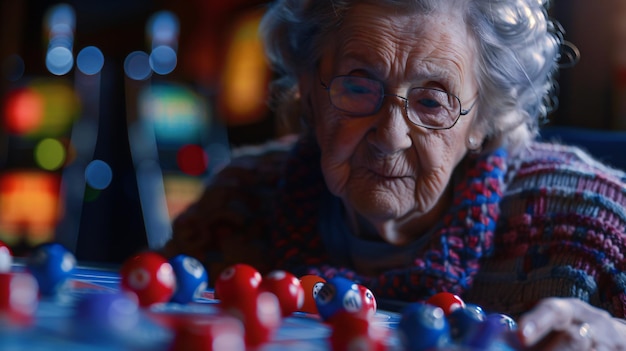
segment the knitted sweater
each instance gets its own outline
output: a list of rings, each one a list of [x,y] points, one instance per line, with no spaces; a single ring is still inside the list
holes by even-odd
[[[488,310],[517,316],[545,296],[578,297],[619,317],[626,317],[626,177],[622,172],[605,167],[577,148],[536,142],[521,154],[511,158],[502,150],[470,159],[455,186],[453,204],[437,225],[421,239],[410,245],[399,247],[380,242],[366,242],[352,236],[344,218],[341,202],[327,191],[319,166],[319,151],[314,144],[300,139],[289,152],[272,152],[271,167],[261,153],[246,157],[246,168],[255,174],[233,180],[231,171],[228,183],[244,182],[237,188],[256,204],[267,204],[252,210],[242,207],[241,194],[232,210],[246,215],[254,225],[255,241],[271,232],[272,268],[287,269],[298,275],[317,274],[327,278],[340,274],[366,285],[379,298],[418,302],[440,291],[450,291]],[[242,167],[236,160],[230,167]],[[262,165],[262,171],[253,165]]]

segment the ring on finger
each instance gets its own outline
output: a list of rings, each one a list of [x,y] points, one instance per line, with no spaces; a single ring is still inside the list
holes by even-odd
[[[579,328],[578,330],[578,334],[579,334],[581,338],[591,338],[591,326],[587,323],[582,323]]]

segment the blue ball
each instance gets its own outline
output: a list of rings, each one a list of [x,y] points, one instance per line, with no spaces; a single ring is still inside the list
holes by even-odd
[[[41,294],[50,296],[58,293],[69,279],[73,272],[76,266],[76,260],[74,255],[62,245],[58,243],[46,243],[40,245],[33,249],[27,260],[27,268],[36,279],[38,283]]]
[[[517,330],[517,324],[515,320],[511,317],[505,314],[498,313],[494,313],[487,316],[488,319],[493,319],[493,320],[498,322],[502,325],[504,329],[509,331],[513,331]]]
[[[443,310],[439,307],[417,301],[406,306],[401,313],[401,318],[398,324],[398,331],[400,338],[405,350],[412,351],[420,351],[440,348],[445,346],[449,343],[451,338],[450,331],[450,326]]]
[[[506,323],[503,323],[502,318],[496,314],[488,315],[486,319],[475,327],[467,334],[462,342],[462,345],[471,349],[483,350],[487,350],[495,344],[500,343],[510,330]]]
[[[93,292],[86,294],[80,295],[75,306],[72,331],[77,338],[89,341],[97,342],[101,343],[105,340],[111,342],[130,334],[135,331],[140,319],[140,310],[137,299],[135,295],[122,292]]]
[[[208,282],[208,274],[205,268],[200,261],[190,256],[180,254],[170,259],[169,262],[173,268],[176,279],[176,288],[171,300],[171,302],[186,304],[193,301],[196,298],[207,288]]]
[[[457,308],[448,315],[448,321],[450,325],[451,335],[452,339],[457,340],[461,339],[469,332],[488,317],[487,315],[481,307],[471,304],[466,304],[465,308]]]
[[[358,284],[347,278],[337,276],[327,280],[315,297],[315,300],[318,312],[323,321],[327,321],[339,312],[344,311],[351,313],[358,313],[363,307],[363,303],[359,289]]]

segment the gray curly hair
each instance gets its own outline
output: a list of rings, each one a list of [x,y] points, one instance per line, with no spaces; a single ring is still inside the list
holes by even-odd
[[[559,24],[548,16],[549,0],[395,0],[278,0],[270,6],[261,23],[260,31],[270,63],[278,75],[272,86],[275,106],[290,105],[297,100],[297,77],[299,73],[314,69],[320,58],[321,48],[336,29],[351,6],[360,1],[395,8],[404,12],[431,13],[448,9],[443,3],[452,4],[462,10],[464,20],[477,42],[479,62],[475,72],[480,92],[477,117],[477,123],[487,137],[489,149],[503,145],[512,150],[532,139],[538,132],[539,126],[556,107],[556,78],[563,42],[563,33]]]

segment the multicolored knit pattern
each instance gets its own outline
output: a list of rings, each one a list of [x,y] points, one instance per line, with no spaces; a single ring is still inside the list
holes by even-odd
[[[619,317],[626,317],[626,177],[624,173],[606,168],[575,148],[558,145],[536,143],[525,153],[510,162],[507,188],[500,206],[501,213],[496,234],[494,256],[481,262],[481,269],[472,288],[466,294],[466,298],[479,304],[516,315],[524,312],[538,299],[550,296],[571,296],[580,298],[606,310]]]
[[[224,245],[235,248],[217,267],[239,261],[261,263],[259,269],[286,268],[297,274],[311,273],[329,277],[339,274],[360,281],[380,297],[410,301],[423,299],[438,291],[451,291],[486,309],[515,316],[525,311],[540,299],[552,296],[580,298],[619,317],[626,317],[626,174],[601,165],[576,148],[553,144],[533,143],[521,155],[509,156],[502,151],[470,160],[463,181],[455,184],[453,206],[430,234],[429,242],[412,255],[412,263],[376,276],[365,276],[357,273],[353,267],[332,265],[337,257],[329,257],[319,229],[328,194],[319,166],[319,151],[315,143],[304,140],[277,148],[260,148],[244,157],[239,157],[213,180],[198,208],[202,209],[211,203],[210,222],[206,223],[207,212],[200,212],[197,226],[206,231],[218,229]],[[182,230],[168,245],[179,251],[196,253],[198,257],[214,248],[216,244],[201,235],[186,235]],[[263,248],[274,250],[273,260]]]
[[[435,230],[430,241],[423,251],[415,252],[413,266],[400,268],[377,276],[362,276],[348,267],[335,267],[328,265],[329,259],[320,239],[317,226],[321,195],[327,191],[319,168],[319,152],[313,143],[299,143],[287,165],[289,173],[280,191],[275,233],[276,256],[280,267],[302,274],[317,274],[328,278],[338,274],[360,282],[372,290],[376,296],[405,300],[417,300],[424,299],[439,291],[448,291],[461,294],[472,285],[473,279],[480,267],[479,260],[493,250],[493,236],[495,231],[505,172],[505,151],[499,150],[485,157],[472,160],[461,183],[456,184],[453,204]]]
[[[274,243],[279,267],[286,268],[297,274],[316,274],[326,277],[342,275],[367,285],[377,296],[410,301],[420,300],[440,291],[450,291],[490,310],[517,315],[525,311],[540,299],[551,296],[578,297],[621,317],[626,316],[626,192],[624,173],[605,168],[577,149],[558,145],[535,143],[523,154],[510,158],[501,150],[474,160],[466,171],[465,181],[456,185],[453,205],[437,228],[428,245],[421,252],[416,252],[413,265],[386,272],[379,276],[362,276],[348,267],[331,267],[317,229],[321,193],[326,191],[319,168],[319,154],[314,145],[302,142],[294,150],[287,164],[289,175],[280,186],[274,233]]]

